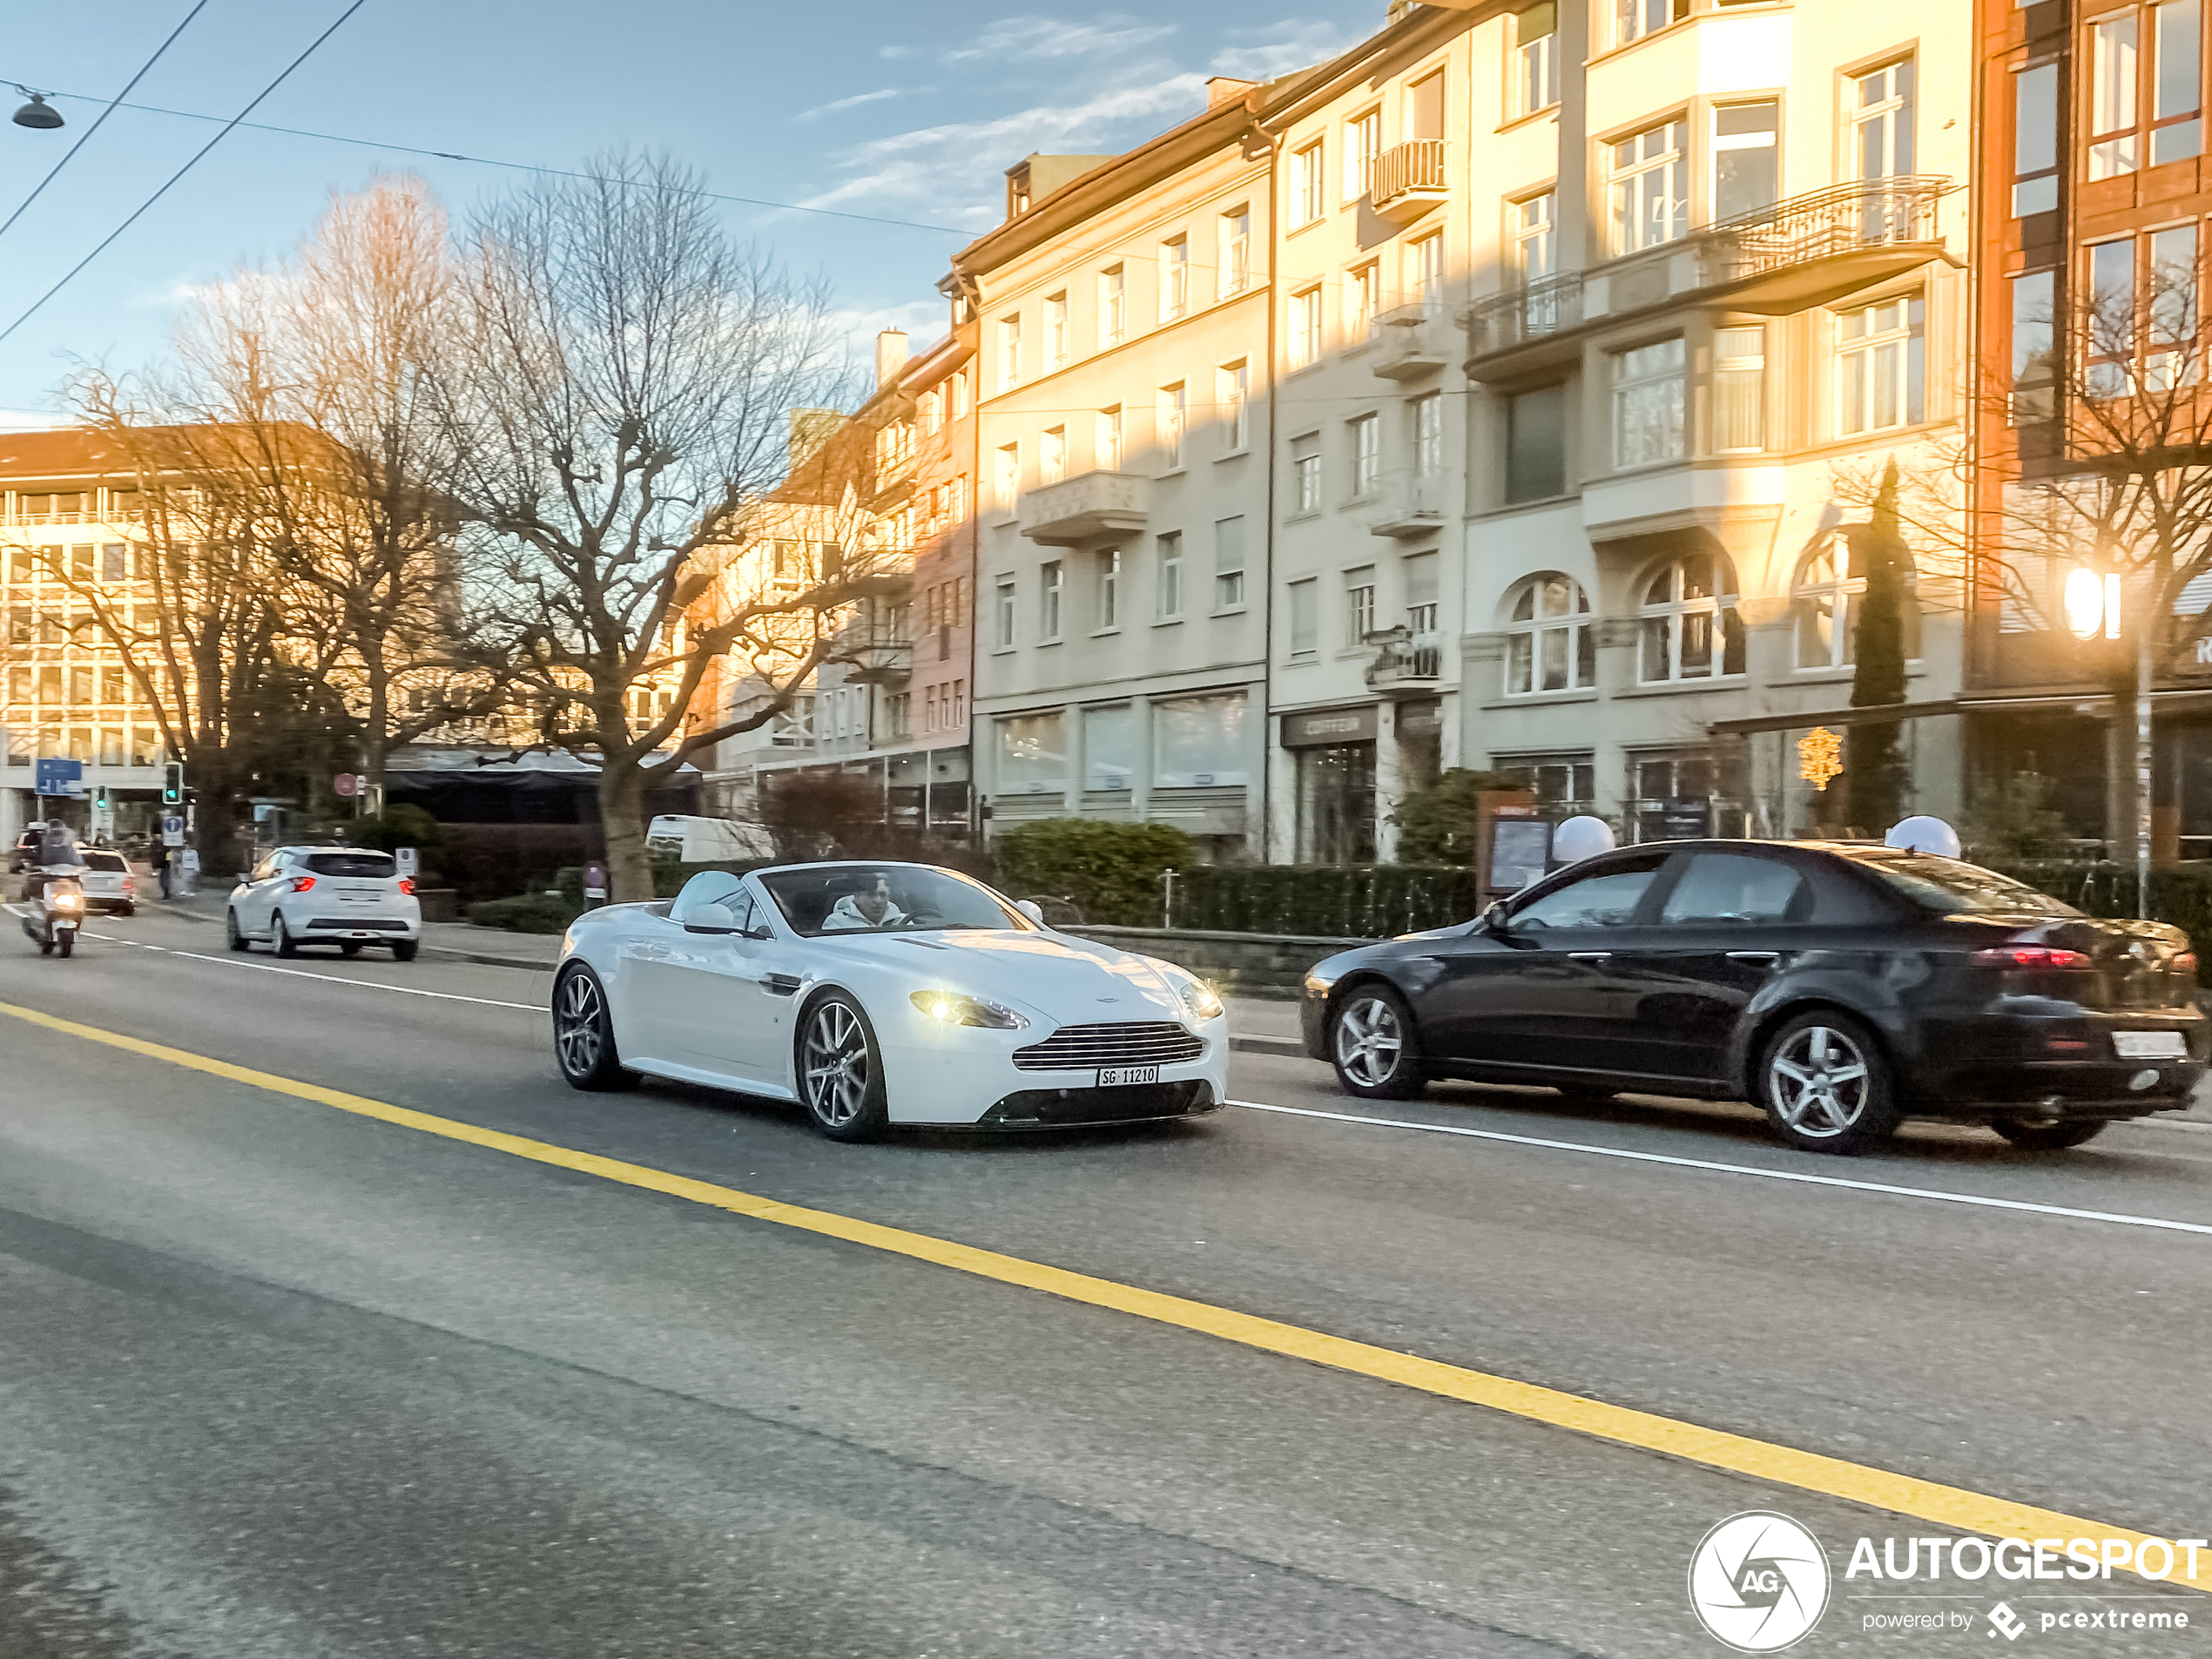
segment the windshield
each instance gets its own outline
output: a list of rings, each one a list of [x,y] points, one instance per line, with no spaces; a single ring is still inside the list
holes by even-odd
[[[302,861],[307,870],[316,874],[334,877],[370,878],[388,878],[395,873],[395,864],[388,855],[380,853],[320,853],[308,855]]]
[[[1884,858],[1864,858],[1855,861],[1892,889],[1922,908],[1942,914],[1990,914],[2078,915],[2079,911],[2009,877],[1966,862],[1928,854],[1911,854]]]
[[[778,872],[759,877],[789,927],[807,938],[848,932],[921,931],[958,928],[1030,930],[1033,925],[1009,904],[978,883],[945,871],[909,866],[835,865]]]
[[[88,867],[106,872],[128,872],[128,864],[122,855],[111,852],[94,851],[83,854]]]

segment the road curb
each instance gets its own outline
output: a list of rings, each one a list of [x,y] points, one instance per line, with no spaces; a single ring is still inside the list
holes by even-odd
[[[485,954],[426,944],[421,947],[421,954],[478,964],[539,972],[552,972],[558,963]]]
[[[1230,1046],[1232,1052],[1255,1053],[1285,1057],[1305,1057],[1304,1043],[1298,1038],[1264,1035],[1231,1035]]]

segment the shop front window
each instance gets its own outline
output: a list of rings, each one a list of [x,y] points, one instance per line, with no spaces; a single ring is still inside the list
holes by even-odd
[[[999,792],[1011,795],[1063,791],[1067,784],[1067,762],[1063,713],[1056,710],[1049,713],[1001,718],[997,723]]]
[[[1301,749],[1297,758],[1297,860],[1304,864],[1335,865],[1372,862],[1375,857],[1376,784],[1375,744],[1368,742]]]
[[[1163,700],[1154,704],[1154,786],[1162,788],[1243,786],[1250,780],[1245,735],[1249,701],[1242,692]]]

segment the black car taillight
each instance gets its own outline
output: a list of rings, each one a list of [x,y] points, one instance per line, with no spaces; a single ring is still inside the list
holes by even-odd
[[[1974,953],[1973,961],[1984,966],[2038,970],[2087,968],[2093,965],[2091,957],[2082,952],[2060,948],[2024,945],[2009,945],[1984,949]]]

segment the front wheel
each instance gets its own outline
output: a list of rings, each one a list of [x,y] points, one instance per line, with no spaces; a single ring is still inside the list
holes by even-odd
[[[72,955],[75,934],[72,930],[62,934],[57,940],[58,954],[66,960]]]
[[[806,1020],[799,1052],[800,1094],[816,1128],[827,1137],[849,1143],[867,1140],[880,1133],[887,1123],[887,1093],[877,1046],[864,1011],[845,994],[832,992],[813,1005]]]
[[[272,943],[274,954],[279,957],[290,958],[298,956],[299,945],[291,934],[280,913],[277,913],[273,919]]]
[[[565,1081],[573,1088],[586,1092],[605,1092],[634,1087],[636,1076],[621,1066],[603,984],[588,968],[578,966],[568,969],[556,983],[551,1001],[556,1060]]]
[[[2095,1137],[2108,1126],[2108,1119],[2077,1119],[2050,1123],[2033,1123],[2020,1120],[1998,1119],[1991,1123],[1995,1131],[2016,1147],[2029,1150],[2060,1150],[2079,1146]]]
[[[226,914],[226,937],[228,948],[233,952],[246,952],[249,947],[249,942],[240,931],[234,908],[229,908]]]
[[[1892,1135],[1902,1115],[1889,1064],[1872,1033],[1859,1021],[1837,1011],[1817,1009],[1792,1017],[1776,1031],[1764,1048],[1757,1073],[1761,1100],[1773,1130],[1786,1144],[1805,1150],[1843,1155],[1861,1153]]]
[[[1417,1028],[1407,1006],[1394,991],[1379,985],[1363,985],[1346,994],[1331,1013],[1328,1027],[1328,1052],[1340,1083],[1350,1094],[1364,1098],[1410,1100],[1424,1092],[1426,1080],[1422,1069]]]

